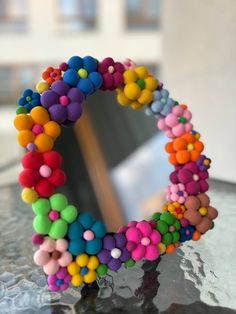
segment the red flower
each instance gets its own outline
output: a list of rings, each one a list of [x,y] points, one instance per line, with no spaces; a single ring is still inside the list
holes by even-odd
[[[61,80],[61,71],[62,70],[58,69],[52,67],[48,67],[42,74],[42,78],[50,85],[54,82],[58,80]]]
[[[21,162],[24,168],[21,172],[19,176],[19,182],[23,187],[32,188],[37,192],[39,196],[44,197],[48,197],[52,195],[56,187],[62,186],[65,182],[66,178],[65,174],[60,168],[62,162],[62,158],[60,154],[55,151],[50,151],[42,153],[33,151],[25,154],[22,159]]]
[[[113,90],[115,89],[123,83],[123,75],[122,75],[125,69],[124,68],[123,64],[119,62],[115,62],[112,58],[108,57],[103,60],[103,61],[99,63],[98,68],[98,72],[102,75],[103,81],[103,83],[100,89],[105,90]]]

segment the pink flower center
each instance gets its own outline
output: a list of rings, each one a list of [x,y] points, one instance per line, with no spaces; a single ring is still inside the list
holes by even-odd
[[[39,172],[42,177],[47,178],[51,175],[52,171],[50,167],[46,165],[42,165],[39,169]]]
[[[177,214],[181,213],[181,209],[180,208],[176,208],[176,210],[175,210]]]
[[[168,230],[171,232],[174,232],[175,231],[175,227],[174,226],[170,226]]]
[[[187,230],[185,231],[186,235],[189,235],[191,233],[189,232],[191,231]]]
[[[193,175],[193,180],[196,181],[200,180],[199,179],[199,176],[196,174]]]
[[[109,66],[108,68],[108,72],[112,74],[115,70],[113,66]]]
[[[141,240],[141,244],[145,246],[148,246],[150,243],[150,239],[147,237],[143,237]]]
[[[60,96],[59,101],[62,106],[67,106],[69,103],[69,98],[66,96]]]
[[[32,132],[36,135],[40,134],[41,132],[42,134],[43,128],[42,126],[38,124],[34,124],[34,126],[32,128]]]
[[[94,239],[94,233],[90,230],[86,230],[83,235],[83,238],[88,241],[90,241]]]
[[[52,221],[53,221],[57,220],[60,216],[60,215],[57,211],[53,210],[51,210],[48,214],[49,219]]]

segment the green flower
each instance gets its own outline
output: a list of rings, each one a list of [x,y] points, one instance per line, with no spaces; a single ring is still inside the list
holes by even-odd
[[[167,246],[168,245],[172,243],[176,243],[179,241],[180,237],[179,231],[181,226],[179,220],[175,218],[172,214],[168,212],[163,212],[165,213],[157,213],[153,214],[152,219],[152,220],[156,221],[156,228],[160,233],[162,237],[162,238],[161,242]]]
[[[32,208],[36,216],[33,222],[33,227],[36,233],[44,235],[49,235],[51,238],[56,239],[62,238],[67,234],[68,225],[76,220],[78,211],[77,211],[76,207],[72,205],[68,205],[67,198],[62,194],[58,193],[52,195],[49,199],[45,198],[40,198],[32,204]]]

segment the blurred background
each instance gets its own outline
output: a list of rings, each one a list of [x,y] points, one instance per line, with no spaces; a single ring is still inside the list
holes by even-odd
[[[18,98],[25,87],[34,89],[45,67],[55,66],[75,55],[85,56],[90,55],[100,60],[109,55],[119,62],[128,57],[140,65],[146,65],[170,92],[172,98],[188,105],[192,111],[194,127],[202,133],[202,139],[206,145],[205,153],[212,158],[211,179],[236,184],[236,125],[235,121],[236,111],[235,101],[236,97],[235,79],[236,67],[236,0],[208,0],[204,1],[138,0],[0,0],[0,187],[16,185],[20,164],[20,157],[23,153],[16,141],[16,131],[12,124]],[[159,208],[163,198],[163,191],[168,181],[168,173],[172,170],[167,162],[167,155],[163,149],[166,139],[157,131],[154,118],[146,117],[143,110],[133,111],[129,108],[122,108],[116,102],[114,92],[98,92],[86,101],[84,115],[73,129],[65,129],[62,135],[57,141],[55,148],[60,151],[64,158],[63,166],[68,176],[68,181],[63,190],[72,202],[76,203],[81,210],[87,210],[104,219],[109,229],[114,230],[121,224],[130,219],[141,219],[149,216],[150,212]]]

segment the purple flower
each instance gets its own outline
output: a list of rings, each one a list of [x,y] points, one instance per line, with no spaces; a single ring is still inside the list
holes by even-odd
[[[53,275],[49,275],[47,278],[47,280],[50,292],[51,291],[58,291],[58,290],[62,291],[68,288],[69,287],[69,283],[71,279],[71,276],[68,274],[67,269],[66,267],[61,267],[57,272],[57,273]]]
[[[208,184],[206,181],[207,177],[208,179],[208,174],[207,170],[205,171],[201,171],[196,162],[189,162],[183,166],[176,166],[175,171],[170,174],[170,180],[173,184],[177,184],[181,183],[184,184],[186,192],[190,195],[196,195],[199,193],[203,193],[207,191],[208,189]]]
[[[84,95],[79,89],[74,87],[70,88],[64,81],[56,81],[51,85],[51,89],[44,92],[41,96],[41,102],[44,107],[50,112],[51,119],[64,126],[72,126],[81,115],[82,113],[82,103],[84,100]]]
[[[210,168],[211,160],[211,159],[206,157],[205,155],[200,155],[199,159],[196,162],[197,166],[199,167],[200,171],[206,171]]]
[[[113,235],[106,235],[103,239],[103,248],[99,253],[97,256],[101,264],[106,264],[110,270],[116,271],[121,267],[122,263],[126,261],[130,258],[130,254],[126,247],[126,243],[127,243],[125,235],[122,233],[117,233]]]

